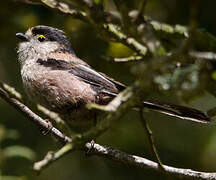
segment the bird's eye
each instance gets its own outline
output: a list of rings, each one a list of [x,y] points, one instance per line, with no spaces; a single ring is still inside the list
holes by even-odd
[[[44,35],[39,35],[38,34],[37,39],[41,42],[45,41],[45,39],[46,39]]]

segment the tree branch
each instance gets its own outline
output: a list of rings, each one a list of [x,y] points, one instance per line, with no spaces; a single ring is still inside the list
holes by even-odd
[[[88,23],[89,21],[87,17],[85,12],[76,10],[77,9],[71,8],[69,4],[63,2],[59,2],[55,0],[42,0],[40,1],[49,7],[52,8],[57,9],[62,12],[66,14],[68,14],[72,16],[72,17],[80,20],[84,22]]]
[[[0,82],[0,97],[3,99],[17,110],[23,114],[26,117],[38,126],[41,127],[48,132],[49,132],[52,134],[62,142],[64,143],[71,142],[72,140],[71,138],[64,135],[64,134],[54,127],[48,122],[43,119],[32,111],[24,104],[17,99],[16,100],[13,96],[15,95],[9,93],[10,91],[10,89],[7,90],[9,91],[5,91],[2,87],[6,87],[5,84],[5,83]],[[20,94],[14,90],[16,89],[12,89],[18,94]],[[10,87],[9,85],[8,87]]]
[[[162,170],[158,164],[158,163],[152,161],[141,157],[129,154],[126,153],[110,147],[106,147],[98,144],[86,143],[86,147],[89,154],[90,155],[95,155],[99,156],[119,162],[123,164],[134,166],[141,168],[154,170],[155,172],[164,173],[170,175],[172,175],[181,179],[190,178],[190,179],[209,180],[215,180],[216,178],[216,173],[209,173],[197,171],[194,171],[190,169],[177,168],[165,165],[163,165],[164,171]]]

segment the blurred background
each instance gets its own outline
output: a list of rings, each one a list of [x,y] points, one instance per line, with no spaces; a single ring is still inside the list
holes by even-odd
[[[56,150],[61,146],[55,139],[49,136],[44,136],[40,133],[39,129],[1,99],[0,100],[0,179],[7,180],[34,180],[38,179],[42,180],[97,179],[159,179],[168,179],[166,177],[146,169],[142,169],[123,165],[118,163],[94,156],[90,157],[86,156],[84,152],[75,152],[64,157],[53,164],[39,175],[35,174],[31,169],[34,162],[43,158],[47,151]],[[104,55],[119,57],[126,57],[132,53],[129,49],[118,43],[104,41],[91,26],[43,6],[31,5],[17,2],[13,0],[1,1],[0,13],[0,80],[14,87],[24,95],[20,74],[20,68],[17,59],[16,48],[18,40],[15,37],[15,33],[25,31],[30,27],[41,24],[56,27],[65,30],[70,39],[77,56],[85,60],[94,68],[126,84],[133,82],[134,78],[129,72],[133,63],[120,63],[108,62],[100,57]],[[216,127],[214,122],[210,125],[202,125],[177,119],[154,113],[149,112],[146,116],[149,121],[162,162],[167,165],[201,171],[216,171]],[[133,111],[127,113],[124,117],[114,124],[110,130],[96,140],[97,142],[126,152],[154,160],[150,150],[148,140],[139,120],[139,114]],[[188,25],[189,7],[188,0],[152,0],[147,3],[146,14],[153,19],[175,25],[175,24]],[[198,26],[216,36],[216,16],[215,11],[216,1],[207,0],[201,1],[198,20]],[[216,106],[216,100],[214,96],[207,92],[201,95],[188,101],[187,105],[203,110]],[[157,94],[151,95],[155,98],[176,103],[174,96],[169,91],[162,94]],[[132,8],[137,8],[139,5],[139,1],[124,0]]]

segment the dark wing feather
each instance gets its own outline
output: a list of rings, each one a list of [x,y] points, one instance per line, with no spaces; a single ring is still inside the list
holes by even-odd
[[[109,78],[103,74],[96,71],[90,67],[79,63],[75,63],[72,61],[68,62],[64,60],[48,59],[46,60],[38,59],[37,62],[38,63],[42,65],[50,68],[53,70],[65,70],[77,77],[81,79],[83,81],[91,85],[98,93],[102,93],[110,95],[115,96],[121,91],[126,88],[120,83],[118,83],[110,78]]]
[[[178,105],[167,103],[150,100],[148,100],[143,102],[143,106],[146,108],[157,111],[158,112],[182,119],[189,120],[202,123],[208,123],[210,122],[210,118],[202,112],[199,110],[192,108]]]

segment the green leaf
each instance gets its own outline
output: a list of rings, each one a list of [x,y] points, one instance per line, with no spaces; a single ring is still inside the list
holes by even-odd
[[[3,153],[5,157],[9,158],[16,157],[21,157],[27,159],[31,161],[35,160],[36,156],[35,152],[32,150],[26,147],[17,145],[13,145],[15,146],[10,146],[3,149]]]
[[[100,2],[100,0],[94,0],[94,3],[99,4]]]
[[[212,77],[215,81],[216,79],[216,72],[215,70],[212,74]]]

